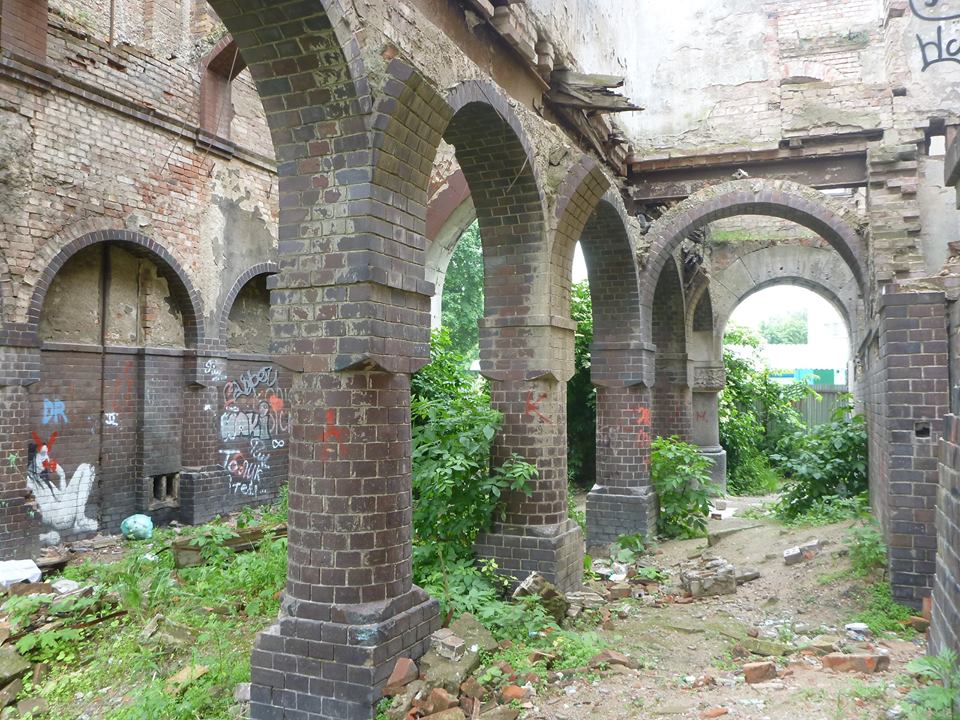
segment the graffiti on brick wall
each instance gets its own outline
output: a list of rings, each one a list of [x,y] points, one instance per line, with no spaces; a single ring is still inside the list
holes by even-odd
[[[103,411],[103,426],[108,429],[119,428],[121,424],[121,413],[129,411],[134,396],[133,389],[133,378],[134,365],[132,360],[127,360],[124,364],[113,384],[106,398],[106,406]]]
[[[68,482],[64,467],[50,454],[57,437],[56,431],[45,441],[34,432],[33,442],[28,444],[27,487],[36,500],[42,520],[51,529],[40,537],[41,543],[47,545],[59,544],[61,532],[92,532],[98,529],[98,522],[86,516],[86,505],[95,480],[95,469],[90,463],[79,464]]]
[[[960,0],[910,0],[910,7],[913,14],[920,19],[935,24],[935,27],[925,34],[918,33],[916,37],[919,47],[923,71],[936,64],[946,62],[960,63],[960,4]]]
[[[552,421],[541,411],[540,404],[549,397],[546,391],[535,397],[533,391],[528,391],[525,403],[525,414],[529,417],[536,419],[538,422],[548,424]]]
[[[42,424],[46,425],[51,424],[67,424],[69,421],[66,415],[66,410],[64,402],[58,399],[52,400],[44,398],[43,403],[43,409]]]
[[[630,409],[632,431],[634,435],[635,441],[641,450],[649,448],[651,443],[651,437],[650,433],[651,425],[651,412],[649,407],[639,405]],[[646,465],[649,461],[645,455],[642,461]]]
[[[273,366],[264,366],[256,370],[247,371],[235,379],[227,380],[223,387],[224,410],[220,417],[220,438],[228,446],[219,450],[222,468],[228,471],[231,477],[231,490],[234,494],[257,496],[267,491],[262,485],[263,473],[270,469],[271,455],[286,446],[284,436],[289,428],[284,389],[279,387],[279,373]]]

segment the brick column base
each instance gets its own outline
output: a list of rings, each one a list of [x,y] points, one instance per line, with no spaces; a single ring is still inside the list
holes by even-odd
[[[533,572],[539,573],[564,592],[578,589],[582,585],[583,571],[583,535],[579,526],[572,520],[566,520],[558,525],[546,526],[532,526],[500,525],[492,532],[479,534],[474,547],[478,556],[493,559],[497,562],[500,574],[517,584]]]
[[[651,486],[644,486],[632,488],[619,488],[596,486],[588,493],[586,507],[588,532],[587,549],[604,547],[617,540],[621,535],[636,534],[652,537],[656,535],[658,510],[658,503],[656,494]]]
[[[228,472],[219,465],[192,468],[184,468],[180,475],[180,522],[191,525],[201,524],[209,521],[215,517],[229,511],[224,505],[224,498],[228,495],[230,479]]]
[[[307,603],[297,603],[298,618],[282,616],[278,622],[258,635],[252,658],[250,719],[271,720],[296,717],[305,720],[373,720],[382,687],[400,656],[420,658],[429,647],[430,635],[441,627],[438,603],[419,588],[413,587],[410,591],[388,602],[342,606]]]

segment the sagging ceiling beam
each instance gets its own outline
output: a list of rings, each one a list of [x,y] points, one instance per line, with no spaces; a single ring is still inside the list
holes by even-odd
[[[804,157],[778,157],[712,164],[705,163],[701,157],[693,161],[702,163],[679,167],[644,168],[645,163],[632,163],[628,186],[631,198],[638,203],[664,202],[684,199],[703,188],[721,181],[747,177],[790,180],[818,189],[865,187],[867,183],[866,150],[842,154]]]

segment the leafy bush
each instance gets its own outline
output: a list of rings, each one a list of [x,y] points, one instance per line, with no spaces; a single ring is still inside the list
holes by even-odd
[[[811,508],[817,501],[827,497],[851,498],[867,491],[867,436],[864,418],[860,415],[853,415],[849,406],[841,406],[834,411],[832,421],[809,430],[796,432],[780,444],[787,451],[774,454],[772,458],[787,475],[788,483],[778,505],[778,514],[788,519],[801,514]]]
[[[926,656],[914,659],[907,664],[906,669],[926,681],[925,685],[911,690],[908,696],[907,716],[909,720],[960,720],[960,669],[958,665],[956,652],[950,649],[943,649],[938,656]]]
[[[504,588],[495,573],[496,566],[489,562],[477,568],[472,548],[478,534],[489,529],[496,516],[505,492],[529,493],[529,481],[536,475],[536,468],[515,455],[498,467],[490,468],[491,445],[501,422],[501,414],[491,407],[485,384],[468,371],[468,358],[453,348],[449,333],[442,330],[434,334],[431,354],[432,362],[412,378],[412,413],[413,569],[415,581],[440,601],[444,613],[475,612],[496,603]]]
[[[593,340],[592,306],[588,283],[584,281],[573,285],[571,292],[571,317],[577,324],[575,339],[575,373],[567,384],[567,408],[568,474],[574,484],[583,488],[593,487],[595,477],[596,449],[596,391],[591,379],[590,369],[591,365],[590,346]]]
[[[529,493],[529,480],[535,476],[536,468],[515,455],[498,468],[490,468],[491,444],[501,422],[501,414],[490,406],[486,389],[467,369],[466,358],[452,349],[448,334],[442,331],[434,335],[432,363],[415,375],[413,380],[412,417],[413,512],[414,542],[446,545],[468,554],[479,532],[489,529],[503,494],[508,491]]]
[[[878,526],[875,521],[868,524],[852,529],[848,535],[850,559],[854,573],[860,576],[867,576],[886,566],[887,556],[887,550]]]
[[[794,403],[807,396],[816,394],[804,383],[783,384],[772,381],[768,370],[761,367],[756,353],[746,352],[745,348],[759,348],[761,339],[745,327],[732,326],[724,336],[724,362],[726,374],[726,386],[720,395],[719,410],[720,440],[727,453],[728,489],[736,494],[763,494],[775,491],[779,483],[777,474],[770,464],[768,457],[782,443],[783,439],[806,428]],[[730,346],[738,346],[740,350],[736,351]]]
[[[788,518],[779,515],[779,503],[771,506],[774,515],[790,527],[809,526],[821,526],[853,519],[868,519],[871,513],[868,493],[864,492],[849,498],[843,498],[836,496],[824,496],[812,502],[809,508],[800,513]]]
[[[658,532],[667,538],[689,538],[702,536],[705,532],[710,500],[722,494],[719,487],[711,480],[709,470],[713,462],[701,454],[696,446],[684,442],[675,436],[670,438],[658,438],[653,441],[651,451],[651,477],[659,499]]]

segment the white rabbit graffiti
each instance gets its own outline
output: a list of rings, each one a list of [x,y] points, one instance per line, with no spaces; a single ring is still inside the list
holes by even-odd
[[[60,543],[60,532],[71,530],[77,532],[90,532],[98,529],[98,522],[85,516],[86,504],[94,483],[95,471],[92,465],[85,463],[79,465],[68,483],[63,467],[49,455],[58,433],[53,433],[45,443],[37,434],[33,433],[34,442],[28,445],[27,486],[36,498],[43,521],[54,529],[40,536],[41,544],[54,545]]]

